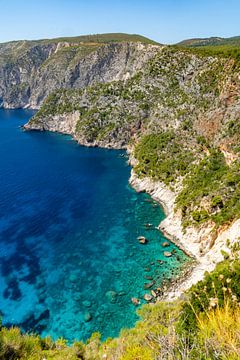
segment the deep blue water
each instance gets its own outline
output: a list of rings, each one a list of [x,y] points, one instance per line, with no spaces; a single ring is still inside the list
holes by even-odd
[[[131,297],[143,298],[146,276],[152,276],[156,281],[155,287],[160,285],[162,280],[178,273],[181,266],[187,260],[185,255],[172,244],[167,250],[176,249],[177,254],[168,259],[163,256],[164,249],[160,244],[165,240],[159,231],[155,229],[147,230],[144,224],[151,223],[157,226],[164,215],[160,207],[145,194],[137,194],[128,184],[130,169],[120,151],[80,147],[70,137],[52,133],[24,132],[20,128],[34,113],[26,110],[9,111],[0,109],[0,307],[5,325],[16,324],[26,331],[35,331],[43,336],[50,335],[54,338],[64,337],[70,340],[87,338],[95,331],[100,331],[104,338],[117,335],[122,327],[131,327],[137,319]],[[147,245],[140,245],[137,240],[138,235],[145,235],[149,240]],[[91,320],[86,322],[87,313],[91,313]],[[158,259],[164,260],[164,265],[159,265]]]

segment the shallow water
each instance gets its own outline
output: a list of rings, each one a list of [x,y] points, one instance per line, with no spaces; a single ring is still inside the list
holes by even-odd
[[[156,227],[164,216],[162,209],[145,194],[137,194],[128,184],[130,169],[120,151],[80,147],[69,137],[52,133],[24,132],[18,127],[27,122],[33,112],[25,110],[8,111],[0,110],[0,274],[0,307],[5,325],[16,324],[26,331],[35,331],[43,336],[50,335],[54,338],[63,337],[71,341],[75,339],[85,339],[95,331],[100,331],[104,338],[117,335],[122,327],[131,327],[137,319],[134,306],[131,302],[132,297],[142,298],[145,292],[143,283],[149,283],[146,277],[153,277],[156,281],[155,287],[161,284],[162,280],[179,273],[181,266],[187,261],[187,257],[172,244],[167,250],[176,250],[177,254],[168,259],[163,256],[164,249],[161,244],[165,240],[162,234],[154,228],[146,229],[144,223],[151,223]],[[150,241],[145,245],[139,244],[136,238],[144,234]],[[159,265],[158,259],[164,260],[164,265]]]

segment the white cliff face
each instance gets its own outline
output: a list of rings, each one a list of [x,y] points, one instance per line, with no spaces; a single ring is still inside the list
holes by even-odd
[[[46,122],[38,123],[34,124],[34,128],[33,126],[30,127],[27,123],[24,127],[27,131],[28,129],[35,130],[45,131],[60,132],[58,133],[73,135],[75,131],[76,125],[80,115],[78,110],[74,112],[63,116],[57,115],[52,117],[51,120],[50,127],[47,121]]]
[[[194,284],[203,279],[205,271],[213,271],[217,263],[223,260],[223,252],[229,252],[229,248],[227,245],[227,241],[231,245],[238,240],[240,233],[240,219],[236,220],[228,227],[215,232],[212,224],[206,224],[202,227],[189,227],[183,232],[181,215],[177,212],[174,211],[175,205],[175,201],[177,194],[172,191],[164,184],[160,182],[156,182],[148,178],[139,179],[132,169],[131,177],[129,181],[136,191],[144,191],[148,193],[157,201],[162,205],[166,215],[166,218],[160,223],[159,228],[164,234],[167,237],[180,247],[188,254],[196,259],[197,262],[189,276],[170,290],[166,295],[166,300],[173,300],[177,298]]]
[[[66,49],[71,48],[74,44],[65,42],[46,44],[41,44],[29,46],[26,51],[21,50],[21,42],[17,42],[12,44],[0,44],[0,106],[7,108],[24,108],[29,107],[38,109],[49,94],[60,88],[75,89],[83,88],[94,83],[104,83],[117,80],[124,80],[133,76],[138,70],[142,68],[143,64],[156,54],[160,47],[155,45],[128,42],[124,43],[114,43],[96,46],[85,55],[77,52],[71,51],[66,55]],[[11,57],[10,59],[5,55],[9,53]]]

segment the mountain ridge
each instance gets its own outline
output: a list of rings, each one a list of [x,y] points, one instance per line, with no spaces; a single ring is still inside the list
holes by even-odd
[[[198,38],[194,38],[183,40],[177,43],[176,45],[183,46],[191,47],[206,46],[240,46],[240,36],[235,36],[233,37],[226,38],[220,37]]]

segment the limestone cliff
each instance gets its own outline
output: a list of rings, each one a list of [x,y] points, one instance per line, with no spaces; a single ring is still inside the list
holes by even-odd
[[[0,44],[0,107],[11,108],[18,108],[27,107],[38,108],[47,96],[56,89],[65,88],[82,88],[97,82],[103,83],[115,80],[125,79],[132,76],[153,54],[157,46],[152,44],[152,41],[140,36],[123,34],[104,34],[97,36],[97,35],[74,38],[59,39],[35,41],[20,41]]]

